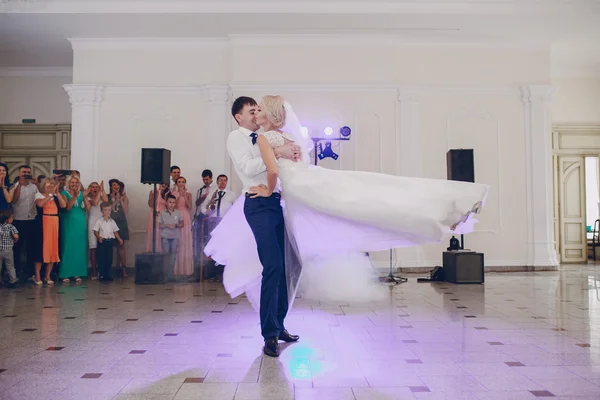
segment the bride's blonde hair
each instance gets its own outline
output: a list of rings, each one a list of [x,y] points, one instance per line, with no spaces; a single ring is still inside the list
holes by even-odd
[[[286,121],[286,114],[284,106],[285,101],[283,97],[278,95],[276,96],[270,95],[266,95],[261,99],[261,103],[262,109],[265,113],[267,118],[275,127],[280,128],[284,126]]]

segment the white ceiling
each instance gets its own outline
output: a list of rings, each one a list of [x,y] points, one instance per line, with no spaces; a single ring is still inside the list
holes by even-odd
[[[573,57],[600,58],[600,0],[468,0],[464,1],[444,0],[259,0],[65,0],[0,0],[0,67],[68,67],[72,65],[72,50],[67,38],[222,37],[233,35],[347,34],[360,35],[392,35],[408,40],[453,43],[471,42],[496,44],[501,43],[554,47],[557,54]]]

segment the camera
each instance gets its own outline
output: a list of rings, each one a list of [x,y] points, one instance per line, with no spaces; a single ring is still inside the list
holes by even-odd
[[[67,176],[72,174],[73,172],[73,170],[57,169],[55,169],[51,172],[55,175],[62,176]]]
[[[23,179],[28,180],[33,180],[33,176],[31,175],[23,175]]]

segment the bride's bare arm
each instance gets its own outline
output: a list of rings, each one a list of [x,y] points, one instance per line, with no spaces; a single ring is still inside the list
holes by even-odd
[[[263,136],[259,136],[257,141],[261,154],[262,159],[267,169],[267,180],[268,192],[271,193],[274,191],[277,183],[278,175],[278,167],[276,158],[274,152],[269,143],[267,139]]]

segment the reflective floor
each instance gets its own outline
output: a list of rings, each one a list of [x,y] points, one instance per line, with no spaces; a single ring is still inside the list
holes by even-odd
[[[287,321],[289,331],[301,335],[301,342],[283,347],[280,359],[262,357],[258,318],[245,299],[230,300],[217,283],[152,286],[137,286],[128,281],[105,285],[94,282],[45,288],[0,289],[0,399],[150,399],[274,399],[363,400],[396,399],[515,400],[554,397],[558,399],[600,399],[600,266],[569,266],[558,272],[487,274],[485,286],[419,283],[411,276],[409,282],[390,289],[390,296],[384,303],[364,305],[314,304],[299,299]]]

